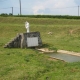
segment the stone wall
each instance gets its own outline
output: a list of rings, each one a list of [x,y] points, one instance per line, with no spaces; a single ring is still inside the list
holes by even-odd
[[[22,33],[18,34],[15,38],[10,41],[9,43],[5,44],[4,48],[27,48],[28,47],[27,44],[27,38],[34,37],[38,37],[38,46],[42,46],[42,41],[40,36],[40,32],[31,32],[29,33]],[[36,46],[35,45],[35,47],[36,47]]]

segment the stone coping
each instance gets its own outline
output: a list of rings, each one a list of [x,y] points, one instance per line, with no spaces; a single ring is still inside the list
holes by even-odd
[[[71,51],[61,50],[57,50],[58,53],[70,54],[71,55],[80,56],[80,53],[75,52]]]
[[[71,51],[63,50],[58,50],[57,49],[57,53],[69,54],[72,55],[76,56],[80,56],[80,53]],[[41,48],[39,49],[36,50],[43,52],[44,53],[55,53],[56,51],[54,50],[50,50],[47,48]]]
[[[44,53],[53,53],[57,51],[53,50],[50,50],[47,48],[41,48],[39,49],[36,50],[43,52]]]

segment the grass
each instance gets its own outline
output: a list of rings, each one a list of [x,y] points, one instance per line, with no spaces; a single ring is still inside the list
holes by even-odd
[[[26,32],[26,30],[24,26],[25,21],[28,21],[30,24],[30,31],[38,31],[40,32],[42,41],[44,46],[42,47],[47,47],[53,49],[61,49],[73,51],[80,52],[80,25],[80,20],[68,19],[61,19],[43,18],[37,18],[19,17],[0,17],[0,80],[79,80],[80,78],[80,62],[70,63],[66,63],[61,61],[49,60],[49,57],[47,55],[39,53],[39,52],[33,49],[25,49],[13,48],[7,49],[9,48],[3,48],[4,45],[17,35],[17,33],[22,33]],[[49,35],[48,32],[52,32],[52,35]],[[73,31],[71,34],[70,31],[73,30]]]

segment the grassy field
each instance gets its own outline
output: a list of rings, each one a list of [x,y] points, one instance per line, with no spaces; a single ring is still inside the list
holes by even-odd
[[[68,19],[62,19],[44,18],[37,18],[19,17],[0,17],[0,80],[79,80],[80,78],[80,62],[72,63],[67,63],[60,61],[51,60],[49,57],[44,54],[42,54],[37,51],[33,49],[23,49],[15,48],[17,49],[12,48],[8,49],[9,48],[4,49],[3,46],[13,38],[18,34],[16,33],[22,33],[26,32],[26,30],[24,26],[26,20],[27,21],[30,23],[30,30],[31,32],[35,31],[39,31],[41,35],[42,41],[44,46],[42,47],[46,47],[54,49],[54,48],[59,49],[67,50],[72,51],[80,52],[80,20]],[[47,34],[50,32],[52,32],[52,34]]]

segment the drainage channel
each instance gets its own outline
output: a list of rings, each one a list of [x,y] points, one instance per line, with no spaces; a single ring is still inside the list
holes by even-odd
[[[70,54],[58,53],[48,53],[46,54],[50,56],[50,57],[62,60],[66,62],[80,62],[80,56],[70,55]]]

